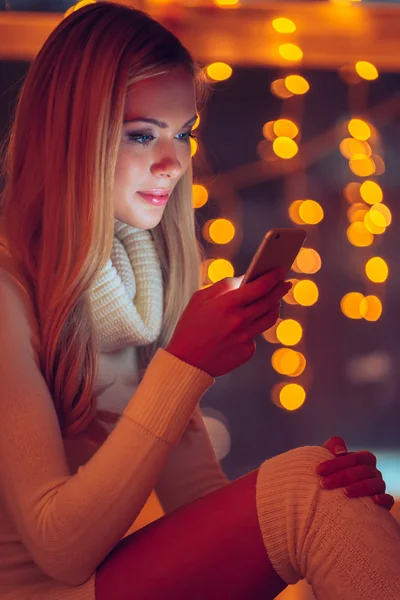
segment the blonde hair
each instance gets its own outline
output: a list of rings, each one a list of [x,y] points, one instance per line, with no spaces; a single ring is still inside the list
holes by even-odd
[[[190,54],[173,34],[143,12],[111,2],[86,5],[64,19],[49,37],[32,64],[20,93],[8,141],[4,172],[5,186],[2,196],[2,218],[9,251],[20,266],[28,285],[39,326],[41,345],[41,369],[53,399],[63,436],[78,434],[94,419],[97,401],[94,396],[98,349],[90,310],[88,290],[110,256],[114,231],[113,182],[122,127],[125,97],[129,87],[139,80],[161,74],[176,66],[185,66],[192,74],[200,95],[204,95],[204,81]],[[199,285],[199,247],[197,243],[192,202],[192,176],[189,168],[177,185],[160,223],[153,231],[163,271],[165,309],[160,337],[153,346],[139,349],[139,361],[142,372],[157,347],[166,345],[186,304]]]

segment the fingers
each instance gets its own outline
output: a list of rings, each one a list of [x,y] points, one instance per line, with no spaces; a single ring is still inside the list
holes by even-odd
[[[324,477],[333,473],[343,470],[343,469],[355,467],[359,465],[369,465],[376,468],[376,458],[370,451],[359,451],[335,458],[321,463],[316,469],[317,474]]]
[[[377,494],[383,494],[386,489],[386,485],[382,478],[378,477],[373,479],[368,479],[364,481],[357,482],[345,487],[345,492],[347,496],[351,498],[362,497],[369,497],[373,496]]]
[[[260,298],[270,293],[278,284],[283,282],[285,275],[285,269],[276,269],[260,277],[255,280],[240,287],[230,297],[230,299],[235,306],[245,306],[254,302]]]
[[[358,466],[346,469],[340,471],[324,477],[321,481],[321,486],[325,489],[337,489],[335,488],[350,486],[358,482],[370,479],[378,478],[382,478],[381,474],[375,467],[367,465]],[[375,493],[383,491],[379,489]]]
[[[342,438],[338,436],[335,436],[331,438],[322,446],[325,448],[329,450],[333,455],[337,456],[341,454],[344,454],[348,452],[347,447],[345,442]]]
[[[373,499],[374,503],[390,511],[393,506],[395,502],[394,497],[389,494],[384,493],[380,493],[373,496]]]
[[[283,296],[291,289],[292,285],[290,282],[283,282],[276,285],[268,294],[263,296],[259,299],[243,308],[244,318],[250,323],[258,318],[266,316],[267,313],[271,311],[276,312],[277,310],[279,316],[279,303]]]

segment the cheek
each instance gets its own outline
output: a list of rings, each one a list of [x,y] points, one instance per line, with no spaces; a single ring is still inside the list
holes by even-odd
[[[119,187],[130,184],[138,180],[138,176],[143,173],[147,163],[143,158],[144,157],[137,156],[127,150],[121,149],[118,155],[115,173],[115,184]]]

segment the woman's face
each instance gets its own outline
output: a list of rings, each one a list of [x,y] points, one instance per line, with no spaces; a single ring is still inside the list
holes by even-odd
[[[139,229],[150,229],[155,227],[160,221],[170,194],[189,165],[191,152],[190,145],[190,134],[196,118],[196,102],[193,78],[184,68],[178,67],[165,74],[146,79],[133,85],[126,97],[123,128],[117,161],[114,184],[114,212],[117,219]]]

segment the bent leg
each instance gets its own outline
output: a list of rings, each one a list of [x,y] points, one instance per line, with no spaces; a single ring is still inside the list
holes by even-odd
[[[172,512],[122,540],[99,567],[96,574],[96,600],[127,600],[133,598],[140,600],[205,600],[272,600],[287,586],[271,566],[260,530],[256,507],[256,484],[258,471],[256,470],[222,488]]]
[[[304,447],[286,453],[264,462],[260,467],[257,484],[257,506],[262,533],[270,561],[277,572],[288,583],[294,583],[304,577],[311,585],[318,600],[400,600],[400,526],[386,510],[374,504],[371,498],[351,499],[346,497],[343,490],[323,490],[320,485],[320,479],[315,472],[316,466],[332,456],[326,449],[318,447]]]

